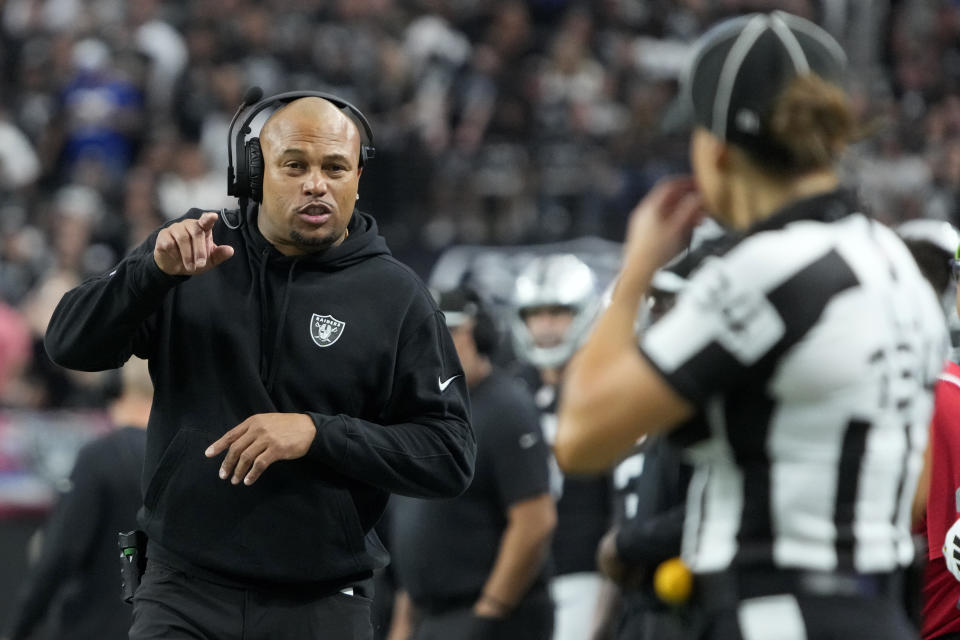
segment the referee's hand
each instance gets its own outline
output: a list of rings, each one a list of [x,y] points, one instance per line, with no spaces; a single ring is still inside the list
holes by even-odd
[[[155,245],[154,254],[155,262],[161,270],[169,275],[198,275],[210,270],[234,255],[234,249],[228,245],[218,245],[214,243],[212,230],[219,218],[219,214],[215,212],[205,212],[200,218],[183,220],[162,229],[158,235]]]
[[[693,178],[687,175],[660,180],[635,208],[630,218],[625,251],[626,262],[642,262],[658,268],[678,254],[689,241],[693,229],[705,216],[704,203]]]
[[[232,484],[252,485],[268,466],[279,460],[289,460],[301,458],[306,454],[316,435],[316,427],[309,415],[298,413],[264,413],[251,416],[210,445],[205,452],[206,457],[213,457],[226,450],[227,454],[220,468],[219,475],[222,480],[229,479]]]

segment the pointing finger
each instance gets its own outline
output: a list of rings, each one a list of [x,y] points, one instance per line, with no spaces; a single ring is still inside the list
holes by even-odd
[[[219,219],[219,214],[216,212],[204,212],[198,220],[200,227],[205,231],[211,231]]]
[[[170,227],[171,236],[176,243],[182,262],[184,268],[188,273],[193,271],[194,265],[193,242],[190,234],[183,224],[178,224]]]

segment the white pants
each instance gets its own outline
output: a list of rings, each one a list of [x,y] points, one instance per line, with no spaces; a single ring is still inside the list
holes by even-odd
[[[595,627],[599,600],[603,578],[598,572],[581,572],[559,576],[551,579],[550,590],[555,606],[555,624],[553,640],[582,640],[589,639]]]

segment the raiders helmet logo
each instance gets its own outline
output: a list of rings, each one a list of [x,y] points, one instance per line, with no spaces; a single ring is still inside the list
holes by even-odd
[[[333,345],[341,336],[345,327],[345,323],[329,315],[323,315],[313,314],[311,319],[310,330],[311,336],[315,344],[319,347],[324,348]]]

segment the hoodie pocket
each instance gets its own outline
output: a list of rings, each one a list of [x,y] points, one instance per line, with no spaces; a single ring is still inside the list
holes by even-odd
[[[171,551],[190,561],[211,569],[222,570],[229,567],[228,550],[234,553],[232,559],[238,562],[247,562],[245,550],[236,547],[237,522],[242,520],[250,488],[219,479],[218,472],[224,454],[209,459],[203,454],[213,439],[207,432],[198,429],[182,428],[175,436],[161,458],[145,493],[144,502],[147,517],[145,524],[149,536]]]
[[[364,534],[349,490],[319,479],[304,466],[295,462],[287,465],[276,464],[277,468],[268,468],[254,486],[263,482],[269,497],[260,507],[250,512],[244,522],[240,539],[246,548],[255,549],[256,563],[263,576],[276,581],[319,581],[339,578],[369,569],[364,542]]]
[[[363,530],[351,493],[345,485],[319,477],[323,473],[306,459],[274,462],[253,485],[233,484],[218,478],[218,470],[224,455],[206,459],[204,450],[213,440],[207,432],[195,429],[181,429],[162,456],[145,495],[148,533],[167,549],[200,566],[235,578],[279,582],[314,582],[342,578],[371,568],[371,559],[366,555]]]
[[[180,463],[190,437],[190,429],[180,429],[176,434],[162,455],[150,481],[144,496],[144,505],[148,510],[153,511],[157,504],[159,498],[164,491]]]

